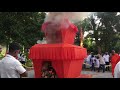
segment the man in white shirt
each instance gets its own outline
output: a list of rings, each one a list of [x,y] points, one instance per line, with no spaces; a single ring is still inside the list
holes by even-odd
[[[91,65],[91,64],[90,60],[92,55],[93,55],[93,52],[90,53],[88,50],[88,54],[86,59],[86,63],[90,65]]]
[[[109,65],[109,61],[110,55],[109,57],[108,52],[106,52],[103,57],[106,65]],[[109,71],[110,70],[109,67],[106,67],[106,71]]]
[[[98,68],[99,68],[100,64],[98,55],[97,57],[96,55],[95,67]]]
[[[18,54],[20,50],[19,51],[19,46],[15,43],[11,43],[9,46],[9,53],[7,54],[6,55],[1,61],[0,64],[0,78],[14,78],[27,77],[27,72],[26,71],[20,62],[16,59]]]
[[[120,78],[120,60],[116,65],[114,69],[114,78]]]
[[[105,70],[105,62],[102,55],[100,54],[98,54],[100,66],[99,65],[98,72],[99,72],[102,67],[102,69],[104,74]]]
[[[90,64],[91,54],[89,54],[86,59],[86,63],[89,64]]]

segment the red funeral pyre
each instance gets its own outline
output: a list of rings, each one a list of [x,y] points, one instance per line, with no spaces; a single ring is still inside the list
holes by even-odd
[[[54,24],[51,22],[47,22],[43,23],[42,28],[42,29],[46,36],[47,44],[37,44],[31,47],[30,49],[30,53],[29,55],[30,59],[32,59],[34,67],[35,75],[36,78],[40,78],[41,77],[41,73],[42,63],[45,61],[51,61],[52,65],[56,72],[58,76],[58,78],[72,78],[79,77],[82,69],[82,66],[84,59],[87,55],[87,50],[85,48],[78,46],[72,44],[74,44],[74,40],[76,33],[78,30],[76,26],[69,21],[67,20],[65,20],[66,24],[68,24],[68,26],[64,26],[62,23],[57,26],[60,28],[56,28],[56,25],[58,24]],[[50,31],[51,30],[53,31]]]

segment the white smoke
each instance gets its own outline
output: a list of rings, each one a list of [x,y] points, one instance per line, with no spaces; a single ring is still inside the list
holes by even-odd
[[[60,43],[61,41],[61,34],[57,33],[61,30],[68,30],[69,26],[72,25],[71,22],[74,23],[78,21],[80,21],[87,17],[89,14],[89,12],[49,12],[46,16],[45,21],[43,25],[47,25],[44,27],[46,27],[44,31],[46,34],[47,32],[47,38],[46,36],[47,43]]]
[[[61,23],[64,19],[67,19],[73,22],[81,21],[82,20],[87,17],[90,13],[91,12],[48,12],[47,16],[46,14],[45,22],[50,22],[48,21],[55,23],[59,23],[57,24]]]

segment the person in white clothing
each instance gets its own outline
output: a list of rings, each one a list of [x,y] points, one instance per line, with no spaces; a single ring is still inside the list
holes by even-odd
[[[20,58],[20,62],[24,65],[25,65],[26,59],[24,54],[21,54]]]
[[[89,54],[86,59],[86,63],[89,64],[90,64],[90,60],[92,55],[90,54]]]
[[[93,71],[94,70],[95,72],[95,59],[94,55],[92,55],[90,61],[92,66],[91,67],[91,71]]]
[[[100,65],[98,71],[99,72],[102,67],[102,69],[104,74],[105,70],[105,62],[102,55],[100,54],[98,54],[99,59],[100,63],[99,61]]]
[[[108,52],[106,52],[103,57],[106,65],[109,65],[109,63],[110,59],[109,61],[110,55],[109,57]],[[106,71],[109,71],[110,70],[109,67],[106,67]]]
[[[0,78],[16,78],[27,77],[27,72],[26,71],[20,62],[16,59],[18,54],[20,50],[19,49],[19,45],[16,43],[11,43],[9,46],[9,53],[7,54],[6,55],[1,61],[0,64]]]
[[[97,56],[96,55],[95,66],[97,69],[98,70],[100,65],[99,61],[99,57]]]
[[[114,69],[114,78],[120,78],[120,60],[116,65]]]

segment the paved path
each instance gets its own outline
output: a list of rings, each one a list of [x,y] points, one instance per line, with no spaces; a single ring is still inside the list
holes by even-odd
[[[96,70],[96,72],[92,71],[82,71],[81,74],[91,74],[92,76],[92,78],[113,78],[111,74],[111,72],[106,71],[105,73],[101,72],[98,73]],[[34,78],[34,71],[32,70],[30,71],[28,71],[28,78]]]
[[[28,78],[34,78],[34,72],[35,71],[32,70],[28,71]]]
[[[113,78],[111,72],[107,71],[103,73],[104,72],[99,72],[95,71],[97,72],[91,71],[83,71],[80,73],[85,74],[91,74],[92,76],[92,78]]]

